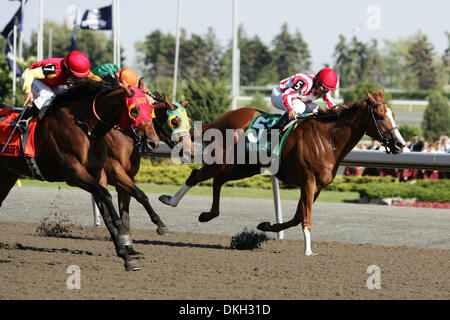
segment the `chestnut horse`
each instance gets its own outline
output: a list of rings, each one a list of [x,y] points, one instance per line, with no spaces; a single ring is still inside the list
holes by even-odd
[[[312,222],[311,217],[312,206],[322,189],[329,185],[334,179],[341,161],[355,146],[365,133],[379,141],[394,154],[402,152],[405,142],[396,126],[393,112],[385,101],[383,92],[380,90],[374,94],[367,93],[367,99],[360,101],[349,106],[343,106],[331,111],[321,111],[319,115],[308,118],[302,123],[292,130],[286,139],[282,148],[279,160],[280,165],[276,177],[288,184],[298,186],[301,190],[301,195],[295,215],[291,220],[284,223],[271,224],[267,222],[260,223],[257,228],[263,231],[278,232],[301,223],[304,236],[304,255],[312,255],[310,235]],[[211,220],[219,215],[219,208],[220,192],[222,185],[228,181],[242,179],[260,173],[261,165],[241,164],[236,164],[236,152],[233,164],[226,164],[228,152],[224,152],[223,164],[216,164],[204,165],[200,170],[194,169],[182,188],[173,196],[164,195],[159,198],[161,202],[175,207],[189,189],[200,182],[213,178],[213,203],[210,211],[202,213],[199,217],[199,221],[204,222]],[[225,129],[247,129],[252,119],[261,112],[248,108],[244,108],[227,112],[206,128],[219,129],[225,137]],[[237,140],[243,138],[235,136],[234,147],[236,151]]]
[[[134,178],[140,167],[141,157],[148,149],[142,145],[140,139],[135,139],[129,133],[117,130],[111,130],[105,137],[108,150],[108,157],[105,170],[107,176],[108,184],[115,186],[118,196],[118,203],[120,215],[123,223],[127,230],[130,230],[130,225],[129,204],[132,197],[136,199],[146,210],[149,215],[151,220],[157,227],[157,233],[161,235],[170,235],[170,231],[157,214],[152,207],[146,194],[135,185]],[[155,130],[161,140],[170,145],[174,142],[171,139],[172,132],[182,125],[185,120],[178,117],[168,119],[168,112],[178,109],[178,107],[170,102],[166,97],[158,95],[154,96],[157,100],[154,106],[155,116],[153,120]],[[182,142],[184,146],[190,147],[192,143],[189,133],[181,138],[177,137],[177,143]],[[171,120],[171,125],[168,131],[163,130],[163,123]],[[131,246],[127,246],[128,254],[137,254]],[[142,77],[139,82],[139,89],[143,89],[144,85]],[[183,108],[189,103],[184,101],[180,103]]]
[[[104,169],[107,158],[107,150],[104,136],[114,127],[118,127],[123,111],[128,114],[139,113],[138,109],[128,112],[126,104],[126,96],[130,94],[129,90],[120,86],[113,80],[99,82],[83,79],[78,81],[69,92],[56,98],[44,117],[37,123],[34,137],[36,153],[36,162],[45,180],[50,182],[65,181],[68,185],[82,188],[92,194],[95,200],[114,243],[117,255],[124,260],[126,270],[135,270],[139,269],[136,261],[131,259],[125,247],[131,240],[129,233],[123,224],[113,205],[111,196],[107,189],[107,181]],[[31,173],[23,157],[19,158],[0,156],[0,206],[21,174],[29,177]],[[159,140],[154,130],[151,116],[136,128],[135,133],[142,137],[149,148],[153,149],[157,148]],[[130,123],[133,127],[133,119],[130,115]]]

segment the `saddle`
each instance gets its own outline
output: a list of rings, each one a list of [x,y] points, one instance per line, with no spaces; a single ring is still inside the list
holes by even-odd
[[[34,135],[37,122],[37,118],[32,119],[29,123],[26,131],[21,134],[18,129],[14,130],[14,126],[23,109],[21,108],[15,108],[4,105],[0,105],[0,156],[15,157],[24,157],[28,165],[33,178],[41,180],[45,180],[40,172],[35,160],[36,154],[34,140]]]
[[[254,118],[245,133],[246,139],[245,144],[247,152],[266,152],[270,155],[279,156],[281,149],[286,138],[292,131],[312,114],[304,114],[295,120],[290,121],[283,129],[280,135],[273,135],[271,128],[279,121],[282,116],[281,114],[262,113]]]

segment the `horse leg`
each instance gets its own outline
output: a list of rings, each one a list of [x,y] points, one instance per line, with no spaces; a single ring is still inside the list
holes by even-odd
[[[116,254],[125,261],[125,266],[126,270],[138,270],[140,269],[136,262],[130,258],[125,247],[125,245],[132,243],[131,238],[114,208],[111,195],[106,188],[107,184],[106,175],[102,169],[99,184],[87,171],[85,167],[78,166],[74,168],[73,176],[67,182],[69,185],[79,187],[89,192],[93,195],[100,212],[109,231],[116,249]]]
[[[16,182],[19,177],[20,176],[16,174],[6,170],[2,170],[0,174],[1,178],[0,183],[0,208],[2,204],[4,199],[6,198],[10,191],[14,186]]]
[[[172,196],[168,195],[161,195],[159,198],[160,201],[165,204],[173,207],[177,206],[179,202],[184,196],[190,188],[203,181],[205,181],[216,176],[220,172],[218,166],[214,165],[205,165],[200,169],[193,169],[189,177],[181,188],[176,194]]]
[[[198,217],[199,222],[207,222],[218,216],[219,214],[220,195],[221,189],[224,183],[224,180],[220,178],[217,177],[213,179],[213,202],[211,210],[208,212],[204,212]]]
[[[305,186],[301,187],[301,197],[298,203],[297,209],[293,219],[284,223],[271,224],[268,222],[262,222],[256,228],[262,231],[279,232],[286,229],[291,227],[296,226],[301,223],[304,236],[304,254],[308,256],[314,255],[311,249],[311,229],[312,223],[311,218],[312,206],[314,202],[317,198],[320,192],[315,183],[315,179],[310,179]]]
[[[126,220],[128,221],[124,221],[128,230],[130,225],[129,222],[129,209],[130,195],[134,198],[142,205],[143,205],[149,215],[151,220],[157,227],[157,233],[160,235],[170,235],[171,233],[167,227],[160,218],[158,214],[154,210],[150,204],[148,198],[144,192],[138,188],[134,182],[132,177],[127,174],[122,166],[115,166],[113,172],[110,173],[113,183],[116,187],[119,197],[119,209],[121,213],[122,220],[124,220],[124,215]],[[120,207],[126,204],[125,211]],[[121,205],[121,199],[123,200]]]
[[[131,197],[129,194],[122,189],[116,186],[116,190],[118,195],[118,204],[120,216],[123,224],[130,234],[131,235],[130,221],[129,208],[129,204]],[[136,255],[140,254],[139,252],[135,251],[132,245],[127,245],[125,246],[129,255]]]

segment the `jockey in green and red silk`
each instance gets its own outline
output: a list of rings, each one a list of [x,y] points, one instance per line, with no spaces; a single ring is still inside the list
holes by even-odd
[[[280,81],[280,85],[273,89],[271,96],[272,104],[278,109],[287,111],[273,128],[280,128],[289,121],[294,120],[300,115],[304,113],[314,113],[318,111],[319,106],[312,101],[322,98],[331,110],[335,105],[331,92],[336,90],[338,79],[336,72],[330,68],[323,68],[315,76],[309,74],[299,73],[291,76]]]
[[[56,96],[67,91],[71,78],[82,78],[87,77],[96,80],[100,79],[90,72],[90,62],[87,56],[81,51],[73,50],[63,58],[52,58],[40,61],[33,64],[29,68],[25,70],[22,76],[22,83],[25,96],[24,107],[33,102],[32,106],[25,109],[22,119],[19,123],[19,127],[25,129],[28,118],[37,115],[40,110],[49,106]]]

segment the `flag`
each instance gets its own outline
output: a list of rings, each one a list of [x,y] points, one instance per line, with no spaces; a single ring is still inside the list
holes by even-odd
[[[112,5],[104,7],[90,10],[86,10],[82,18],[80,26],[81,29],[102,30],[112,30]]]
[[[17,31],[18,32],[22,30],[22,10],[20,6],[19,8],[13,17],[10,21],[5,27],[2,32],[2,36],[6,38],[7,42],[5,50],[5,55],[9,62],[10,70],[13,70],[14,59],[13,50],[13,40],[14,32],[13,32],[15,23],[18,26]],[[21,71],[19,67],[18,67],[16,62],[16,76],[21,76]]]

